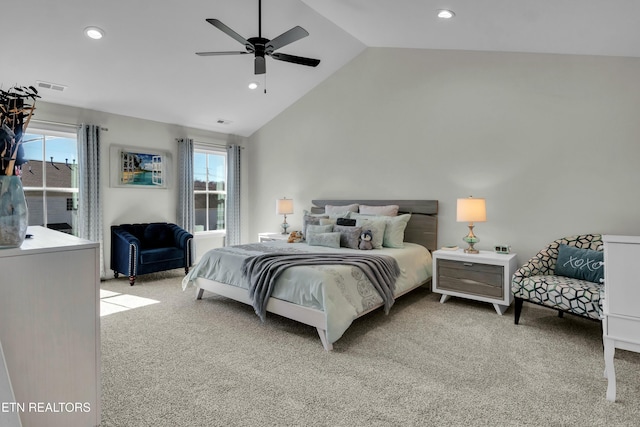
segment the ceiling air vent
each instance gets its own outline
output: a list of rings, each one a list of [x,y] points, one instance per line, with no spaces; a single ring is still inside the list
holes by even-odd
[[[42,81],[38,81],[36,82],[38,90],[39,89],[46,89],[58,91],[62,92],[63,91],[67,89],[67,86],[61,85],[62,84],[51,83]]]

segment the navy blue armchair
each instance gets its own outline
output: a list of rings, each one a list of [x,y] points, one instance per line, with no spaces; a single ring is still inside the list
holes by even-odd
[[[131,286],[135,283],[136,276],[156,272],[179,268],[183,268],[187,274],[192,263],[192,245],[193,235],[175,224],[162,222],[141,224],[126,224],[111,226],[111,268],[114,272],[114,277],[118,278],[119,273],[127,275]]]

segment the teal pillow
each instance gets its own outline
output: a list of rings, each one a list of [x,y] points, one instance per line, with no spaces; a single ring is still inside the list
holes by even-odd
[[[327,232],[325,233],[312,233],[308,238],[306,243],[310,246],[323,246],[333,248],[340,248],[340,232]]]
[[[400,248],[404,247],[404,234],[407,224],[411,217],[411,214],[402,214],[394,217],[388,216],[382,216],[359,214],[355,214],[351,213],[350,218],[360,219],[381,220],[385,221],[385,227],[383,239],[383,247],[394,248]]]
[[[571,246],[561,244],[559,248],[557,261],[555,269],[555,273],[562,276],[599,283],[604,279],[604,265],[603,252],[587,249],[582,249]]]
[[[329,215],[319,214],[313,214],[305,210],[303,216],[303,235],[306,239],[308,225],[320,225],[322,219],[329,219]]]
[[[364,230],[370,230],[372,233],[372,239],[371,241],[374,249],[381,249],[383,246],[383,240],[384,234],[386,227],[386,223],[384,220],[372,219],[356,219],[356,226],[360,227]]]
[[[309,239],[313,234],[324,233],[332,232],[334,226],[329,224],[330,225],[316,225],[311,224],[307,225],[306,233],[304,236],[305,241],[308,241]]]

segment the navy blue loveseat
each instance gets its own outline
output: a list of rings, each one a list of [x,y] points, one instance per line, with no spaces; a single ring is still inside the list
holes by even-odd
[[[121,273],[128,276],[130,285],[134,285],[136,276],[156,272],[179,268],[183,268],[187,274],[192,263],[192,245],[193,235],[175,224],[163,222],[133,224],[111,225],[111,268],[114,272],[115,279]]]

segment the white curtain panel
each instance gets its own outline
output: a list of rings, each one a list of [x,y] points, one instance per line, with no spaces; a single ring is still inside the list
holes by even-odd
[[[241,146],[236,144],[232,144],[227,147],[227,189],[226,212],[226,246],[237,245],[241,243],[241,226],[240,203],[241,196],[240,192],[241,162]]]
[[[194,168],[193,164],[194,148],[194,144],[193,139],[185,138],[178,140],[178,195],[177,218],[177,224],[190,233],[194,233],[195,223],[194,192]]]
[[[78,224],[78,236],[85,239],[100,243],[100,277],[105,278],[103,239],[102,192],[100,182],[100,127],[95,125],[83,124],[78,128],[77,141],[78,145],[79,185]]]

